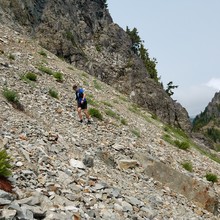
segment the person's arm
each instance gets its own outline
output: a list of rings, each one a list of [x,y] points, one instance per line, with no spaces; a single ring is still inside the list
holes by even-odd
[[[86,100],[85,99],[86,96],[84,92],[83,95],[81,103],[82,103]]]

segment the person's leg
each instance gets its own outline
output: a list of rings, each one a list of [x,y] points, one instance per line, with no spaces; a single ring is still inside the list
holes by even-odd
[[[82,118],[81,107],[78,107],[77,109],[79,118],[80,120],[80,122],[82,122]]]
[[[90,120],[90,116],[87,109],[87,101],[85,101],[81,106],[81,107],[83,111],[86,116],[86,117],[88,120],[89,121]]]
[[[84,113],[85,114],[87,119],[90,120],[90,116],[87,109],[83,109]]]

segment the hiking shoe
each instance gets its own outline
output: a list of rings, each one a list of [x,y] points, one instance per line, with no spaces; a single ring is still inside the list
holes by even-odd
[[[83,122],[82,118],[81,120],[79,120],[80,123],[84,123]]]
[[[89,120],[88,119],[87,124],[91,124],[91,121]]]

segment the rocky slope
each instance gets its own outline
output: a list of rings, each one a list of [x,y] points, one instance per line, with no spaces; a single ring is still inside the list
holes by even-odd
[[[160,122],[153,119],[149,113],[130,102],[128,97],[86,73],[73,67],[39,46],[37,42],[1,24],[0,29],[0,125],[0,147],[5,148],[12,158],[13,174],[10,179],[14,186],[13,194],[0,191],[1,213],[1,219],[44,219],[48,220],[63,219],[85,219],[126,220],[135,219],[139,220],[154,219],[219,219],[219,198],[220,186],[218,182],[213,185],[206,180],[204,176],[209,172],[220,176],[220,165],[201,153],[191,143],[191,148],[187,151],[182,150],[164,141],[164,135],[182,140],[183,136],[180,137]],[[85,89],[90,101],[89,107],[98,108],[103,116],[102,122],[94,117],[92,125],[80,124],[75,109],[72,86],[76,81]],[[5,88],[16,91],[24,111],[14,108],[12,104],[6,100],[2,93]],[[53,76],[42,71],[42,67],[49,69],[54,72],[58,71],[63,74],[63,82],[58,82]],[[186,171],[181,165],[185,160],[193,163],[193,172]],[[37,75],[37,81],[29,81],[24,77],[27,72],[31,72]],[[48,93],[50,89],[57,90],[60,99],[52,98]]]
[[[131,49],[132,46],[131,41],[123,29],[113,22],[108,10],[106,1],[102,0],[70,0],[66,1],[60,0],[40,0],[42,1],[26,0],[22,1],[18,0],[2,0],[0,3],[0,22],[8,25],[21,32],[27,33],[38,40],[42,46],[58,56],[61,57],[78,68],[84,70],[90,74],[97,77],[130,97],[132,101],[146,108],[165,122],[182,128],[187,132],[191,130],[191,125],[187,112],[180,104],[173,101],[159,85],[149,78],[142,60],[133,53]]]

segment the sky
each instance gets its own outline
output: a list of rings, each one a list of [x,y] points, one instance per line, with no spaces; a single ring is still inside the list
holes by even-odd
[[[174,94],[172,98],[180,103],[184,107],[192,117],[201,113],[212,99],[215,93],[220,91],[220,11],[220,0],[129,0],[107,0],[108,8],[114,23],[116,23],[125,30],[127,25],[130,29],[137,28],[140,37],[144,42],[144,46],[148,51],[151,58],[156,58],[158,75],[165,88],[170,81],[179,87],[173,90]]]

